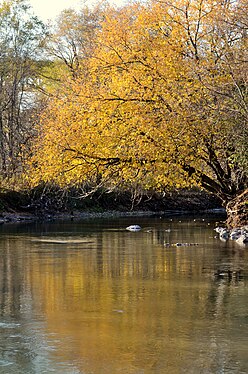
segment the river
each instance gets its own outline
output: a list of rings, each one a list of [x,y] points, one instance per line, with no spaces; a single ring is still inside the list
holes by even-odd
[[[96,219],[22,224],[8,224],[0,226],[0,374],[40,374],[47,373],[70,374],[138,374],[211,373],[240,374],[248,372],[248,250],[231,241],[223,242],[215,237],[214,227],[218,218],[214,216],[204,217],[175,216],[171,217],[149,217]],[[124,229],[131,224],[139,224],[143,229],[138,232],[130,232]]]

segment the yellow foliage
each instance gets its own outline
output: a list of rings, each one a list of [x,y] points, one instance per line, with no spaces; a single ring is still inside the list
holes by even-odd
[[[171,2],[152,2],[143,5],[139,4],[130,5],[119,10],[108,9],[95,41],[94,55],[86,60],[88,74],[79,77],[71,80],[61,87],[60,97],[52,98],[41,119],[41,127],[30,166],[30,173],[35,184],[41,181],[52,182],[67,186],[87,182],[93,183],[99,180],[107,185],[112,186],[118,183],[134,183],[138,181],[143,187],[162,189],[166,186],[190,186],[199,182],[204,174],[213,180],[219,177],[215,165],[211,164],[214,153],[220,165],[226,160],[228,144],[228,136],[234,120],[226,115],[226,108],[235,102],[229,93],[234,87],[232,66],[227,60],[230,49],[234,52],[239,50],[238,42],[231,44],[223,39],[223,14],[231,17],[233,10],[219,1],[193,0],[180,0]],[[189,167],[195,172],[190,174]]]

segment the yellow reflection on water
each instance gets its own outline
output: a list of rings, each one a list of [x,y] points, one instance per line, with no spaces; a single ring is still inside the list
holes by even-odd
[[[204,269],[210,266],[214,253],[202,244],[198,246],[180,248],[163,246],[164,240],[154,234],[140,233],[136,236],[122,232],[113,233],[105,232],[92,235],[89,243],[60,244],[56,243],[36,243],[26,238],[17,242],[10,241],[12,247],[17,245],[19,255],[12,256],[9,247],[6,263],[7,284],[11,289],[11,284],[19,284],[21,276],[22,289],[31,293],[32,303],[32,319],[41,314],[45,321],[45,330],[50,339],[54,339],[54,349],[50,354],[52,361],[75,366],[82,373],[104,374],[127,373],[181,373],[212,372],[221,368],[228,361],[231,365],[235,359],[229,342],[220,343],[219,336],[223,335],[223,329],[228,328],[230,323],[230,312],[226,306],[237,290],[237,284],[215,283]],[[19,276],[12,276],[17,266]],[[15,298],[9,293],[9,298]],[[224,361],[220,361],[219,354]]]

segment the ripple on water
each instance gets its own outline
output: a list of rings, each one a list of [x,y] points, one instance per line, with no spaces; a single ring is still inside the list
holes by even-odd
[[[10,329],[15,328],[20,326],[20,324],[18,323],[10,323],[0,322],[0,328],[6,329]]]
[[[0,367],[4,367],[9,366],[14,364],[15,363],[3,360],[0,360]]]

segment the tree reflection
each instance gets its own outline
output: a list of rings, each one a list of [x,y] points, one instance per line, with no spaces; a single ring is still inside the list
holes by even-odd
[[[6,239],[1,246],[2,261],[0,266],[1,294],[1,316],[14,318],[26,322],[20,327],[22,336],[35,336],[41,357],[46,356],[50,366],[56,363],[73,364],[79,371],[105,374],[117,372],[136,373],[140,371],[147,373],[161,373],[165,368],[171,372],[179,372],[183,368],[188,372],[216,372],[226,369],[228,364],[236,370],[242,363],[248,367],[247,359],[242,356],[243,348],[237,341],[238,336],[244,338],[247,331],[247,326],[241,332],[238,326],[242,323],[247,294],[247,266],[247,254],[210,238],[211,230],[203,227],[195,228],[186,224],[171,226],[171,231],[165,231],[164,227],[148,232],[131,233],[123,231],[103,231],[90,234],[90,241],[80,244],[64,245],[34,242],[30,237]],[[244,276],[239,278],[219,279],[214,275],[218,269],[229,269],[234,272],[242,268]],[[186,247],[164,246],[164,242],[169,240],[172,244],[178,241],[197,242],[198,246]],[[28,341],[28,346],[31,352],[28,356],[32,363],[32,342]],[[46,345],[52,348],[45,353],[43,351]],[[233,350],[232,339],[236,342],[237,348]],[[38,331],[33,327],[39,320]]]

